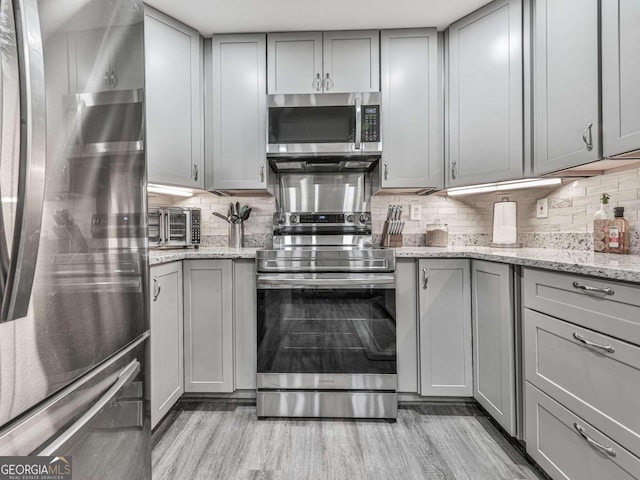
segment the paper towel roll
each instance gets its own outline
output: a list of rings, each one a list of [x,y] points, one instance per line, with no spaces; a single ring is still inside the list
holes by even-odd
[[[517,203],[514,201],[507,201],[509,200],[504,198],[502,202],[496,202],[494,205],[493,232],[493,243],[498,244],[517,244]]]

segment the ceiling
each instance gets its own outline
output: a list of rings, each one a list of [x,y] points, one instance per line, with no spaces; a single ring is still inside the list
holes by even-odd
[[[420,27],[438,27],[441,31],[453,22],[489,2],[488,0],[287,0],[145,0],[148,4],[200,31],[205,37],[215,33],[230,33],[324,30],[378,29]]]

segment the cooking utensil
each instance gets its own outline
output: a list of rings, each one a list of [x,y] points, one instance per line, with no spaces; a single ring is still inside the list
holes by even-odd
[[[231,223],[229,217],[225,217],[225,216],[217,212],[212,212],[213,215],[222,219],[228,223]]]

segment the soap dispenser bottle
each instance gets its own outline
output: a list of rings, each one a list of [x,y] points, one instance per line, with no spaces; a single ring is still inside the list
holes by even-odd
[[[609,201],[610,197],[607,193],[603,193],[601,197],[600,209],[594,214],[594,251],[605,253],[609,252],[609,240],[608,242],[609,225],[613,218],[610,208]]]
[[[629,240],[630,242],[629,228],[629,224],[628,220],[624,218],[624,207],[617,207],[613,209],[615,218],[610,222],[608,230],[608,244],[610,253],[628,254],[630,249]]]

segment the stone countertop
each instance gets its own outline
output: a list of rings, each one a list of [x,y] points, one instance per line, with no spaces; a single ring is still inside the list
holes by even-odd
[[[506,263],[523,266],[636,283],[640,283],[640,255],[597,254],[593,252],[587,251],[535,248],[510,249],[472,246],[439,248],[435,247],[405,247],[394,249],[397,258],[466,258]],[[255,259],[257,248],[200,247],[199,249],[184,249],[150,250],[150,266],[188,259]]]
[[[201,248],[165,249],[157,249],[149,251],[149,263],[151,266],[189,259],[255,259],[257,248],[239,248],[217,247],[199,247]]]
[[[405,257],[414,258],[466,258],[506,263],[528,267],[564,272],[630,282],[640,283],[640,255],[624,255],[595,253],[588,251],[536,248],[523,248],[513,249],[467,246],[469,247],[406,247],[395,249],[397,258]]]

